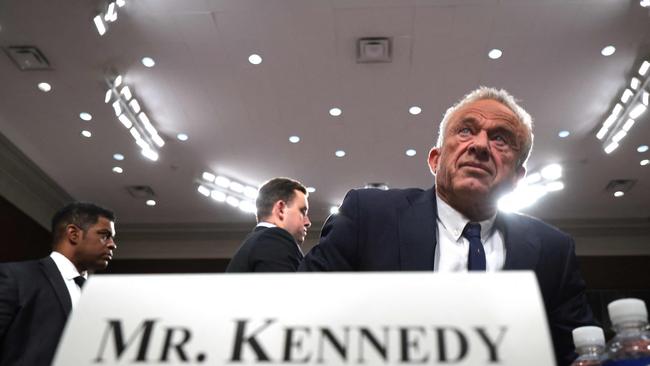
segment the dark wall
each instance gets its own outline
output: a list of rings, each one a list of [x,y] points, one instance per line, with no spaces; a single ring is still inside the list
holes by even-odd
[[[0,235],[2,242],[0,245],[0,262],[15,261],[40,258],[50,254],[50,233],[35,221],[25,214],[4,198],[0,196]]]

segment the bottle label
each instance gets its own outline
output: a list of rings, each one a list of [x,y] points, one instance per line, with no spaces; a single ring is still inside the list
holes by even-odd
[[[650,366],[650,357],[645,357],[641,358],[632,359],[616,360],[609,360],[604,363],[603,366]]]

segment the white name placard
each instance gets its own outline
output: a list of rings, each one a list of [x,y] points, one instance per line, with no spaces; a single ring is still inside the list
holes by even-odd
[[[53,365],[118,365],[378,365],[554,365],[554,358],[540,293],[533,272],[468,273],[456,274],[391,272],[387,273],[340,273],[204,275],[105,275],[92,277],[85,286],[82,297],[67,325]]]

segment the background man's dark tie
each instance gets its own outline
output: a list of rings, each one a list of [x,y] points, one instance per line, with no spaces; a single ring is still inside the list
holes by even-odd
[[[469,241],[468,270],[471,271],[486,271],[486,259],[484,250],[480,235],[481,231],[481,227],[480,224],[471,222],[466,225],[462,235]]]
[[[83,276],[78,276],[73,279],[76,284],[81,288],[79,289],[83,288],[83,286],[86,280]]]

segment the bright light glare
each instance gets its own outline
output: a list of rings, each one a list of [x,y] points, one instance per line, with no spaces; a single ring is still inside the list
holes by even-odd
[[[545,185],[547,192],[550,192],[562,190],[564,189],[564,183],[560,181],[555,181]]]
[[[498,202],[499,209],[506,212],[514,212],[530,206],[537,202],[542,197],[547,194],[547,190],[543,186],[537,185],[518,185],[514,191],[502,197]]]
[[[647,73],[648,69],[650,69],[650,62],[646,61],[644,61],[640,67],[639,70],[639,74],[643,76]]]
[[[124,97],[127,101],[131,99],[132,98],[132,94],[129,87],[127,86],[126,86],[122,88],[120,92]]]
[[[141,108],[137,100],[135,99],[134,99],[130,101],[129,104],[131,108],[136,114],[140,112]]]
[[[93,20],[95,25],[98,32],[100,36],[103,36],[106,32],[106,27],[102,18],[101,15],[98,15],[93,18]]]
[[[158,153],[150,149],[142,149],[141,152],[142,155],[147,158],[153,161],[157,161],[159,157]]]
[[[124,114],[122,114],[118,116],[118,120],[128,129],[131,129],[132,125],[132,123],[130,119]]]
[[[337,117],[341,115],[342,114],[342,110],[340,108],[334,107],[329,110],[329,114],[334,117]]]
[[[116,116],[118,116],[122,114],[122,110],[121,108],[120,101],[118,100],[116,100],[112,105],[113,108]]]
[[[230,196],[229,195],[226,199],[226,203],[234,207],[238,207],[240,203],[240,202],[237,198]]]
[[[329,214],[335,215],[333,214],[338,214],[339,210],[339,207],[337,206],[331,206],[329,212],[331,213]]]
[[[141,61],[144,66],[150,68],[154,66],[155,66],[155,61],[150,57],[143,57]]]
[[[247,213],[256,213],[257,210],[255,205],[253,202],[247,201],[241,201],[241,202],[239,205],[239,209]]]
[[[618,143],[617,142],[613,142],[604,148],[604,150],[606,154],[610,154],[612,152],[617,148],[619,147]]]
[[[122,7],[125,6],[126,2],[126,0],[116,0],[116,5],[117,3],[118,7]]]
[[[258,190],[255,188],[247,186],[247,187],[244,188],[244,194],[245,196],[250,198],[255,199],[258,197]]]
[[[215,184],[219,186],[224,188],[228,188],[230,184],[230,180],[228,178],[221,176],[217,176],[214,181]]]
[[[316,188],[312,187],[307,187],[307,192],[310,193],[314,193],[316,190]]]
[[[612,138],[613,143],[617,143],[621,141],[627,134],[627,132],[623,130],[619,130]]]
[[[122,83],[123,78],[122,77],[121,75],[117,75],[115,79],[114,80],[114,85],[115,87],[119,87]]]
[[[293,135],[295,136],[290,136],[289,139],[290,142],[296,144],[294,143],[298,143],[300,140],[300,138],[301,137]]]
[[[599,140],[602,140],[605,135],[607,134],[608,130],[608,128],[604,127],[602,127],[599,131],[596,136]]]
[[[50,84],[45,82],[42,82],[38,84],[38,89],[44,92],[48,92],[52,89]]]
[[[646,159],[645,159],[641,161],[640,160],[640,164],[641,166],[645,166],[649,164],[650,162],[650,160]]]
[[[565,130],[558,132],[558,136],[561,138],[565,138],[569,136],[570,134],[570,132]]]
[[[648,151],[649,148],[648,145],[641,145],[637,147],[637,151],[640,153],[644,153],[644,152]]]
[[[262,63],[262,58],[260,55],[256,54],[251,54],[248,59],[250,63],[254,65],[258,65]]]
[[[621,101],[626,104],[633,95],[633,93],[630,89],[626,89],[623,93],[621,97]]]
[[[211,196],[210,195],[210,190],[206,187],[202,185],[199,185],[198,188],[198,192],[203,195],[207,197]]]
[[[616,198],[624,196],[624,192],[622,191],[617,191],[615,192],[614,193],[614,197],[618,197]]]
[[[409,108],[409,113],[413,115],[417,115],[421,113],[422,111],[422,109],[418,106],[413,106]]]
[[[536,173],[538,172],[527,175],[524,181],[526,184],[531,185],[535,183],[540,182],[542,178],[540,173]]]
[[[216,177],[215,175],[209,172],[203,172],[202,175],[202,179],[203,179],[210,182],[214,182],[214,181]]]
[[[416,154],[416,150],[414,149],[410,149],[406,150],[405,154],[410,157],[415,156]]]
[[[614,54],[616,50],[616,49],[614,46],[608,45],[601,50],[601,54],[604,56],[610,56]]]
[[[180,133],[178,134],[177,135],[177,139],[181,141],[187,141],[189,137],[188,136],[188,135],[184,133]]]
[[[105,103],[109,103],[111,99],[112,95],[112,90],[108,89],[105,95]]]
[[[633,90],[635,90],[639,87],[640,83],[640,80],[638,78],[634,77],[631,80],[631,81],[630,85]]]
[[[123,169],[121,167],[117,166],[116,166],[112,168],[112,171],[115,173],[119,174],[123,173]]]
[[[87,130],[83,130],[81,133],[81,135],[87,138],[89,138],[93,135],[92,134],[91,132]]]
[[[547,180],[553,180],[558,179],[563,176],[562,175],[562,167],[558,164],[550,164],[542,169],[541,172],[542,177]]]
[[[237,193],[242,193],[244,190],[244,186],[238,182],[232,181],[229,186],[229,189]]]
[[[340,158],[345,156],[346,154],[346,152],[342,150],[337,150],[335,153],[336,156]]]
[[[641,104],[638,104],[630,111],[629,116],[630,118],[635,119],[637,118],[646,111],[647,107],[645,105]]]
[[[117,153],[113,155],[113,159],[119,161],[125,160],[124,159],[124,155]]]
[[[154,200],[147,200],[146,203],[147,206],[154,206],[156,205],[156,201]]]
[[[224,202],[226,199],[226,194],[220,191],[214,190],[213,190],[210,195],[212,199],[218,202]]]
[[[502,56],[503,52],[499,49],[491,49],[493,50],[489,51],[488,55],[490,59],[494,59],[494,60],[498,59]]]
[[[92,115],[86,112],[83,112],[79,115],[81,119],[85,121],[89,121],[92,120]]]
[[[627,132],[629,132],[629,131],[633,125],[634,125],[635,121],[634,119],[628,119],[624,125],[622,127],[623,130]]]

